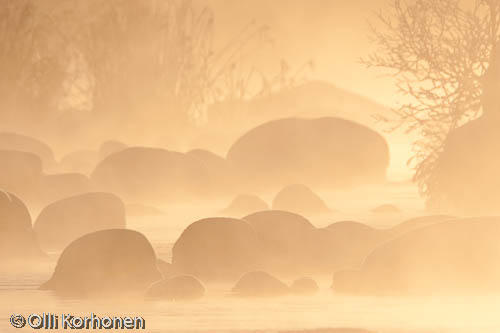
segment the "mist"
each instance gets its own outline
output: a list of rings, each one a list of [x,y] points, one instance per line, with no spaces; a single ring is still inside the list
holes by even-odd
[[[500,303],[500,181],[498,152],[500,143],[500,2],[483,0],[379,0],[375,1],[283,0],[108,0],[4,0],[0,5],[0,323],[0,332],[36,329],[37,323],[51,330],[73,329],[88,318],[98,318],[86,330],[130,328],[150,332],[466,333],[493,333],[500,329],[496,310]],[[139,318],[146,328],[123,326]]]

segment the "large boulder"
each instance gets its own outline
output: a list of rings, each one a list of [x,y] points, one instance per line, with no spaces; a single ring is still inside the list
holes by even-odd
[[[39,248],[35,233],[33,232],[31,218],[29,211],[22,201],[16,196],[10,193],[0,190],[0,266],[15,264],[27,259],[37,259],[45,256]]]
[[[389,162],[389,155],[387,143],[383,137],[369,128],[350,121],[338,118],[329,118],[309,119],[289,118],[272,121],[259,126],[249,131],[235,142],[227,154],[227,158],[238,170],[239,175],[249,188],[268,188],[283,187],[290,184],[306,184],[318,188],[338,189],[363,184],[384,182],[387,167]]]
[[[99,163],[91,176],[92,180],[104,190],[119,194],[125,201],[143,203],[166,203],[164,202],[206,198],[210,191],[210,178],[205,167],[199,160],[181,153],[169,151],[162,149],[139,147],[134,147],[112,154]]]
[[[234,189],[234,185],[236,181],[234,169],[226,159],[215,154],[210,151],[201,149],[193,149],[185,154],[200,161],[206,168],[214,186],[212,190],[216,193],[220,194],[233,193]]]
[[[52,149],[46,144],[43,142],[34,138],[19,134],[10,132],[0,132],[0,150],[10,150],[24,152],[33,154],[39,157],[43,163],[44,170],[49,170],[53,169],[56,165],[56,163]]]
[[[367,257],[359,273],[355,274],[357,286],[353,283],[350,288],[364,294],[405,294],[424,295],[468,293],[493,294],[500,292],[500,265],[500,247],[498,241],[500,237],[500,217],[451,220],[431,225],[408,232],[399,237],[380,246]],[[349,284],[343,278],[343,285]]]
[[[37,190],[42,173],[42,163],[39,157],[31,153],[12,151],[0,150],[0,188],[20,196],[26,199],[31,199],[34,197]]]
[[[431,201],[429,202],[430,208],[442,212],[463,215],[488,215],[500,213],[500,207],[498,203],[500,199],[500,157],[497,153],[500,149],[500,121],[494,122],[482,117],[466,124],[451,132],[445,142],[443,150],[436,161],[428,182],[429,191]]]
[[[305,215],[323,214],[331,211],[320,197],[309,188],[307,186],[300,184],[293,184],[295,185],[290,185],[282,189],[275,197],[273,201],[272,208],[274,210],[290,211],[298,214]]]
[[[388,229],[384,230],[389,238],[395,238],[408,232],[430,225],[442,222],[453,219],[455,219],[455,217],[447,215],[430,215],[428,216],[423,216],[412,218],[394,226]]]
[[[222,211],[223,214],[231,216],[236,216],[238,217],[261,211],[269,210],[267,203],[257,196],[253,195],[243,194],[245,195],[239,195],[231,202],[227,208]]]
[[[40,201],[46,204],[69,197],[85,193],[92,191],[93,187],[89,178],[83,174],[75,173],[65,173],[61,174],[43,175],[40,180],[39,195],[40,193]]]
[[[352,221],[343,221],[334,223],[323,229],[318,229],[306,234],[307,253],[309,253],[309,258],[307,261],[309,274],[324,273],[331,273],[332,271],[348,269],[356,269],[360,267],[366,257],[380,244],[386,239],[385,233],[381,231],[360,223]]]
[[[243,275],[232,289],[233,295],[241,297],[273,297],[282,296],[290,293],[289,287],[275,277],[263,271],[252,271]]]
[[[185,275],[181,275],[157,282],[148,289],[146,296],[152,298],[163,299],[171,301],[191,301],[203,298],[205,293],[205,289],[201,282],[193,276]]]
[[[282,276],[294,275],[304,273],[303,268],[307,265],[307,261],[309,257],[307,250],[307,235],[316,229],[308,220],[301,216],[290,212],[269,210],[255,213],[242,218],[246,221],[254,228],[263,247],[263,264],[266,271]]]
[[[99,148],[98,155],[98,160],[102,160],[109,156],[113,154],[121,151],[129,147],[125,144],[119,141],[115,140],[108,140],[103,142],[102,142]]]
[[[51,278],[40,287],[44,290],[52,290],[61,295],[84,297],[93,297],[122,296],[131,293],[142,293],[153,283],[161,279],[161,275],[156,266],[156,255],[149,241],[139,232],[123,229],[111,229],[90,233],[75,240],[66,247],[59,258],[54,272]]]
[[[61,250],[74,240],[85,234],[99,230],[126,227],[125,209],[122,200],[114,195],[109,193],[91,192],[66,198],[55,202],[49,205],[42,210],[35,222],[34,229],[38,237],[41,247],[46,250],[56,251]]]
[[[244,273],[258,268],[260,248],[254,229],[245,221],[231,218],[208,218],[193,223],[186,228],[174,245],[172,251],[172,265],[182,273],[192,275],[205,281],[227,281],[235,280]]]

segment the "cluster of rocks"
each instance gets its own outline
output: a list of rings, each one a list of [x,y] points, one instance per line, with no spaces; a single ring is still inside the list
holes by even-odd
[[[318,195],[305,185],[299,184],[294,184],[285,187],[277,193],[273,200],[271,208],[275,210],[287,211],[307,216],[313,216],[321,214],[326,214],[332,212],[330,208],[326,204]],[[230,203],[228,207],[220,213],[231,216],[239,217],[262,211],[268,210],[270,206],[262,199],[255,195],[243,194],[245,195],[239,195]]]
[[[139,232],[126,229],[125,206],[116,195],[105,193],[88,193],[58,201],[46,207],[37,218],[33,228],[29,210],[16,195],[0,191],[0,254],[2,265],[26,259],[41,263],[46,256],[43,251],[62,251],[52,277],[40,287],[60,294],[82,297],[137,293],[148,297],[175,301],[199,299],[205,295],[206,285],[213,283],[233,283],[232,295],[244,297],[270,297],[288,295],[312,295],[319,289],[314,279],[303,277],[334,273],[333,288],[336,292],[355,294],[419,294],[468,292],[473,293],[488,293],[500,291],[497,281],[500,277],[498,239],[500,235],[500,217],[460,219],[448,216],[431,216],[412,219],[388,229],[375,229],[356,221],[340,221],[323,228],[317,228],[304,217],[291,212],[270,210],[253,213],[241,219],[229,218],[206,218],[193,223],[185,229],[173,246],[171,263],[158,259],[150,242]],[[293,282],[288,285],[279,279],[286,279]]]
[[[295,294],[312,295],[319,289],[315,281],[307,276],[333,274],[333,289],[337,292],[356,294],[420,294],[470,292],[490,293],[500,291],[500,246],[500,217],[460,219],[449,216],[430,216],[410,220],[388,229],[376,229],[355,221],[341,221],[318,229],[305,216],[330,213],[332,209],[307,185],[317,189],[338,189],[384,181],[389,156],[386,141],[374,131],[353,122],[336,118],[307,119],[289,118],[264,123],[251,130],[234,143],[225,158],[204,150],[194,150],[184,153],[149,147],[129,147],[117,141],[104,142],[97,151],[80,151],[68,154],[58,163],[50,147],[40,141],[14,133],[0,133],[0,188],[6,191],[0,191],[0,265],[13,265],[25,259],[40,262],[47,258],[46,252],[61,252],[52,277],[40,287],[64,295],[84,297],[133,293],[171,301],[194,300],[204,296],[208,285],[222,282],[234,285],[230,293],[243,297],[271,297]],[[236,189],[241,193],[259,193],[263,190],[278,191],[270,205],[256,195],[238,195],[223,213],[232,217],[206,218],[190,224],[173,245],[171,264],[159,259],[147,238],[139,232],[127,229],[126,215],[159,215],[164,213],[149,205],[208,199],[225,195],[234,197]],[[392,205],[382,205],[371,211],[376,214],[399,214],[400,210]],[[33,223],[28,207],[33,201],[43,209]],[[444,154],[440,163],[446,167],[448,155]],[[449,152],[453,147],[452,137],[447,144]],[[441,186],[452,186],[444,181]]]
[[[222,195],[236,195],[235,188],[251,191],[285,188],[278,194],[273,205],[275,209],[287,209],[294,206],[294,200],[301,200],[302,195],[310,206],[296,213],[327,212],[326,206],[305,187],[289,184],[305,184],[316,188],[337,189],[363,184],[384,182],[389,157],[387,145],[383,137],[365,126],[339,118],[306,119],[288,118],[265,123],[251,130],[234,143],[224,158],[206,150],[196,149],[184,153],[149,147],[130,147],[118,141],[104,141],[97,150],[80,150],[69,153],[57,161],[51,148],[41,141],[22,135],[6,132],[0,133],[0,188],[16,193],[28,201],[37,200],[43,205],[69,196],[92,191],[114,192],[128,203],[154,204],[190,200],[204,200]]]

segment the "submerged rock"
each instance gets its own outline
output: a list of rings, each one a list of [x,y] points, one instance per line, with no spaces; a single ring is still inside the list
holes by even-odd
[[[152,285],[148,290],[146,294],[147,297],[154,298],[163,299],[171,301],[191,301],[203,298],[205,293],[205,289],[201,282],[193,276],[186,275],[182,275],[159,281]]]
[[[244,274],[232,289],[233,294],[240,297],[273,297],[282,296],[290,293],[288,286],[273,276],[263,271],[255,271]]]
[[[307,186],[299,184],[290,185],[282,189],[276,196],[273,201],[272,210],[279,210],[288,211],[303,215],[323,214],[331,211],[322,199],[309,188]]]

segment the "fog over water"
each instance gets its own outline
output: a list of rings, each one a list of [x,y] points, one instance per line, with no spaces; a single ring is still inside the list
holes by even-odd
[[[500,331],[500,156],[500,0],[131,0],[5,0],[0,3],[0,332],[33,331],[19,316],[48,313],[80,316],[143,317],[147,332],[365,333],[496,333]]]

